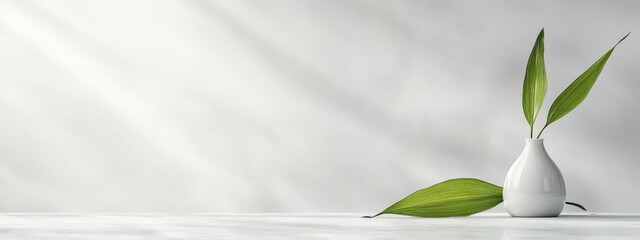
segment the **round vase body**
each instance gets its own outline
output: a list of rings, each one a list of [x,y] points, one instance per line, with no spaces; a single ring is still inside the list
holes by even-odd
[[[543,139],[526,139],[525,149],[511,167],[507,174],[504,185],[503,194],[504,205],[508,213],[514,217],[556,217],[562,212],[566,197],[566,192],[563,177],[559,169],[550,157],[546,151],[543,143]]]

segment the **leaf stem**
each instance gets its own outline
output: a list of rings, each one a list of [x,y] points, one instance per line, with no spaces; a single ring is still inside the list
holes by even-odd
[[[548,125],[547,123],[542,129],[536,138],[537,139],[539,139],[542,133],[546,128]]]
[[[584,211],[588,211],[585,207],[580,204],[572,202],[565,202],[565,204],[574,206],[583,210]]]
[[[530,129],[530,138],[533,138],[533,126],[531,126]]]

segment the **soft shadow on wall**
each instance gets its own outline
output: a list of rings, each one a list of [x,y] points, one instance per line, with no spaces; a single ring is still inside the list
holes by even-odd
[[[474,177],[501,185],[507,170],[522,149],[528,129],[520,107],[520,89],[527,57],[537,31],[544,26],[547,32],[546,47],[550,98],[554,97],[623,34],[639,27],[636,1],[601,2],[497,1],[478,3],[474,1],[285,1],[178,1],[172,2],[132,1],[88,2],[0,1],[0,169],[0,210],[7,212],[146,212],[375,212],[407,194],[440,181],[458,177]],[[614,54],[586,102],[545,132],[548,150],[565,175],[569,200],[581,202],[594,211],[639,211],[634,183],[640,182],[635,152],[640,114],[635,106],[638,70],[632,65],[640,54],[640,48],[633,34]]]

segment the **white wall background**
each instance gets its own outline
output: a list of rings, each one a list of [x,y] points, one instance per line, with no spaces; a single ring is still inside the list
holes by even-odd
[[[630,30],[633,34],[616,50],[587,100],[571,114],[550,126],[544,134],[548,150],[563,172],[568,189],[568,200],[580,202],[594,211],[640,211],[639,136],[640,46],[640,2],[634,1],[415,1],[318,0],[224,1],[0,1],[0,211],[170,212],[376,212],[413,191],[450,178],[475,177],[501,185],[508,169],[521,151],[529,131],[521,109],[521,89],[526,61],[539,29],[546,27],[546,54],[549,88],[542,120],[551,102],[566,86]]]

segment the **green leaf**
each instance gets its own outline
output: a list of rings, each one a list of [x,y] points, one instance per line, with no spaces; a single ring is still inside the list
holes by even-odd
[[[567,87],[554,101],[549,111],[546,124],[538,136],[539,137],[547,126],[561,118],[577,107],[587,96],[612,53],[619,43],[620,43],[630,34],[627,34],[616,44],[590,67]]]
[[[502,187],[494,185],[478,179],[466,178],[458,178],[445,181],[424,189],[417,191],[392,205],[383,211],[371,217],[375,217],[384,214],[395,214],[422,217],[438,217],[467,216],[487,210],[502,202]]]
[[[530,126],[530,133],[532,139],[533,137],[533,127],[538,114],[543,102],[547,88],[547,83],[544,59],[544,29],[542,29],[539,34],[535,42],[527,63],[523,87],[522,98],[522,104],[525,117]]]
[[[424,189],[417,191],[392,205],[383,211],[373,216],[364,216],[364,218],[372,218],[384,214],[395,214],[422,217],[441,217],[466,216],[481,212],[490,209],[503,201],[502,187],[478,179],[466,178],[459,178],[445,181]],[[586,211],[588,210],[580,204],[572,202],[565,202],[565,204],[574,206]]]

